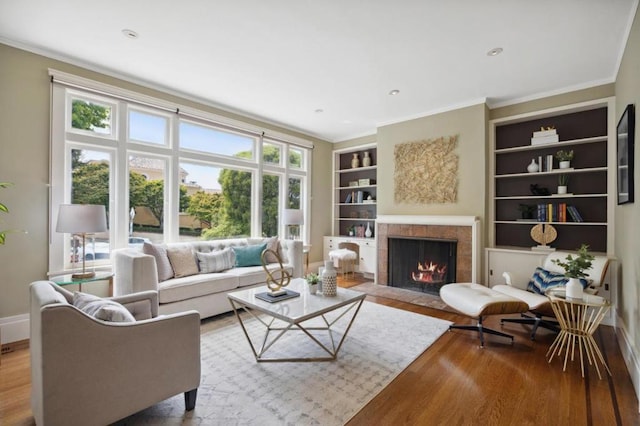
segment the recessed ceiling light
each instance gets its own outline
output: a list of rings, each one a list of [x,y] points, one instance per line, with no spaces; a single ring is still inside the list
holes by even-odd
[[[390,91],[389,94],[389,95],[393,95],[391,96],[399,94],[401,92],[397,89],[394,89]]]
[[[323,109],[319,108],[314,111],[316,113],[323,113],[324,111]]]
[[[136,39],[139,37],[138,33],[132,30],[128,29],[123,29],[122,32],[125,37],[132,39]]]
[[[504,48],[498,47],[492,49],[487,52],[487,56],[496,56],[502,53]]]

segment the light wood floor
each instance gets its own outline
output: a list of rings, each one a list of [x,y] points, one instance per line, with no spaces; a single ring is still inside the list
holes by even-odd
[[[515,336],[515,342],[512,346],[507,339],[490,335],[484,349],[478,347],[477,333],[458,331],[447,332],[440,338],[355,416],[347,425],[575,425],[640,425],[637,400],[612,327],[601,326],[596,337],[613,375],[599,380],[594,368],[590,366],[584,379],[580,375],[579,362],[571,363],[563,373],[561,360],[546,361],[545,354],[555,335],[545,330],[539,331],[535,342],[530,341],[527,326],[508,324],[501,329]],[[2,355],[0,367],[0,425],[34,425],[29,405],[30,382],[28,348]],[[470,319],[456,314],[369,295],[366,300],[459,323],[473,323]],[[346,288],[364,282],[357,277],[348,281],[340,280],[339,285]],[[501,330],[498,317],[489,317],[484,325]]]

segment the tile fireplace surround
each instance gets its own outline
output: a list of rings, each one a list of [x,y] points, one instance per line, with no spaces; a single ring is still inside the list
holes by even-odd
[[[480,275],[478,268],[480,264],[479,258],[480,230],[480,222],[475,216],[424,216],[402,215],[379,215],[376,220],[376,241],[378,262],[377,266],[376,283],[382,285],[388,285],[388,237],[442,238],[458,240],[457,251],[456,282],[478,282]]]

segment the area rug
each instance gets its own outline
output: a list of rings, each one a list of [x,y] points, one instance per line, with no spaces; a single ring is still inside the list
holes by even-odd
[[[440,297],[425,293],[384,285],[378,285],[372,282],[367,282],[356,286],[350,288],[351,289],[375,296],[387,298],[432,308],[442,310],[449,312],[456,313],[456,311],[450,308],[444,303]]]
[[[368,302],[364,302],[346,338],[335,362],[297,362],[257,363],[246,339],[235,317],[230,315],[203,322],[201,340],[202,378],[198,392],[196,408],[191,412],[184,412],[184,395],[178,395],[120,421],[119,425],[263,425],[342,425],[353,416],[448,329],[450,322]],[[247,328],[250,335],[259,330],[259,321],[251,320]],[[303,339],[294,345],[297,351],[304,351],[311,339]],[[290,333],[292,340],[304,337],[301,332]],[[292,342],[285,342],[281,350],[293,349]]]

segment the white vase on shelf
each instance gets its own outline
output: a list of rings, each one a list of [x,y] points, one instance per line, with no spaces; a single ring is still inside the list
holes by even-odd
[[[539,171],[539,167],[537,163],[536,164],[535,159],[532,159],[531,163],[528,165],[527,170],[530,173],[534,173]]]
[[[372,232],[369,221],[368,223],[367,221],[367,227],[365,231],[365,237],[370,238],[372,236]]]
[[[371,158],[368,151],[365,151],[363,155],[364,155],[362,162],[363,167],[367,167],[371,166]]]
[[[351,167],[354,168],[358,168],[360,163],[358,155],[360,154],[356,153],[353,153],[353,157],[351,161]]]

